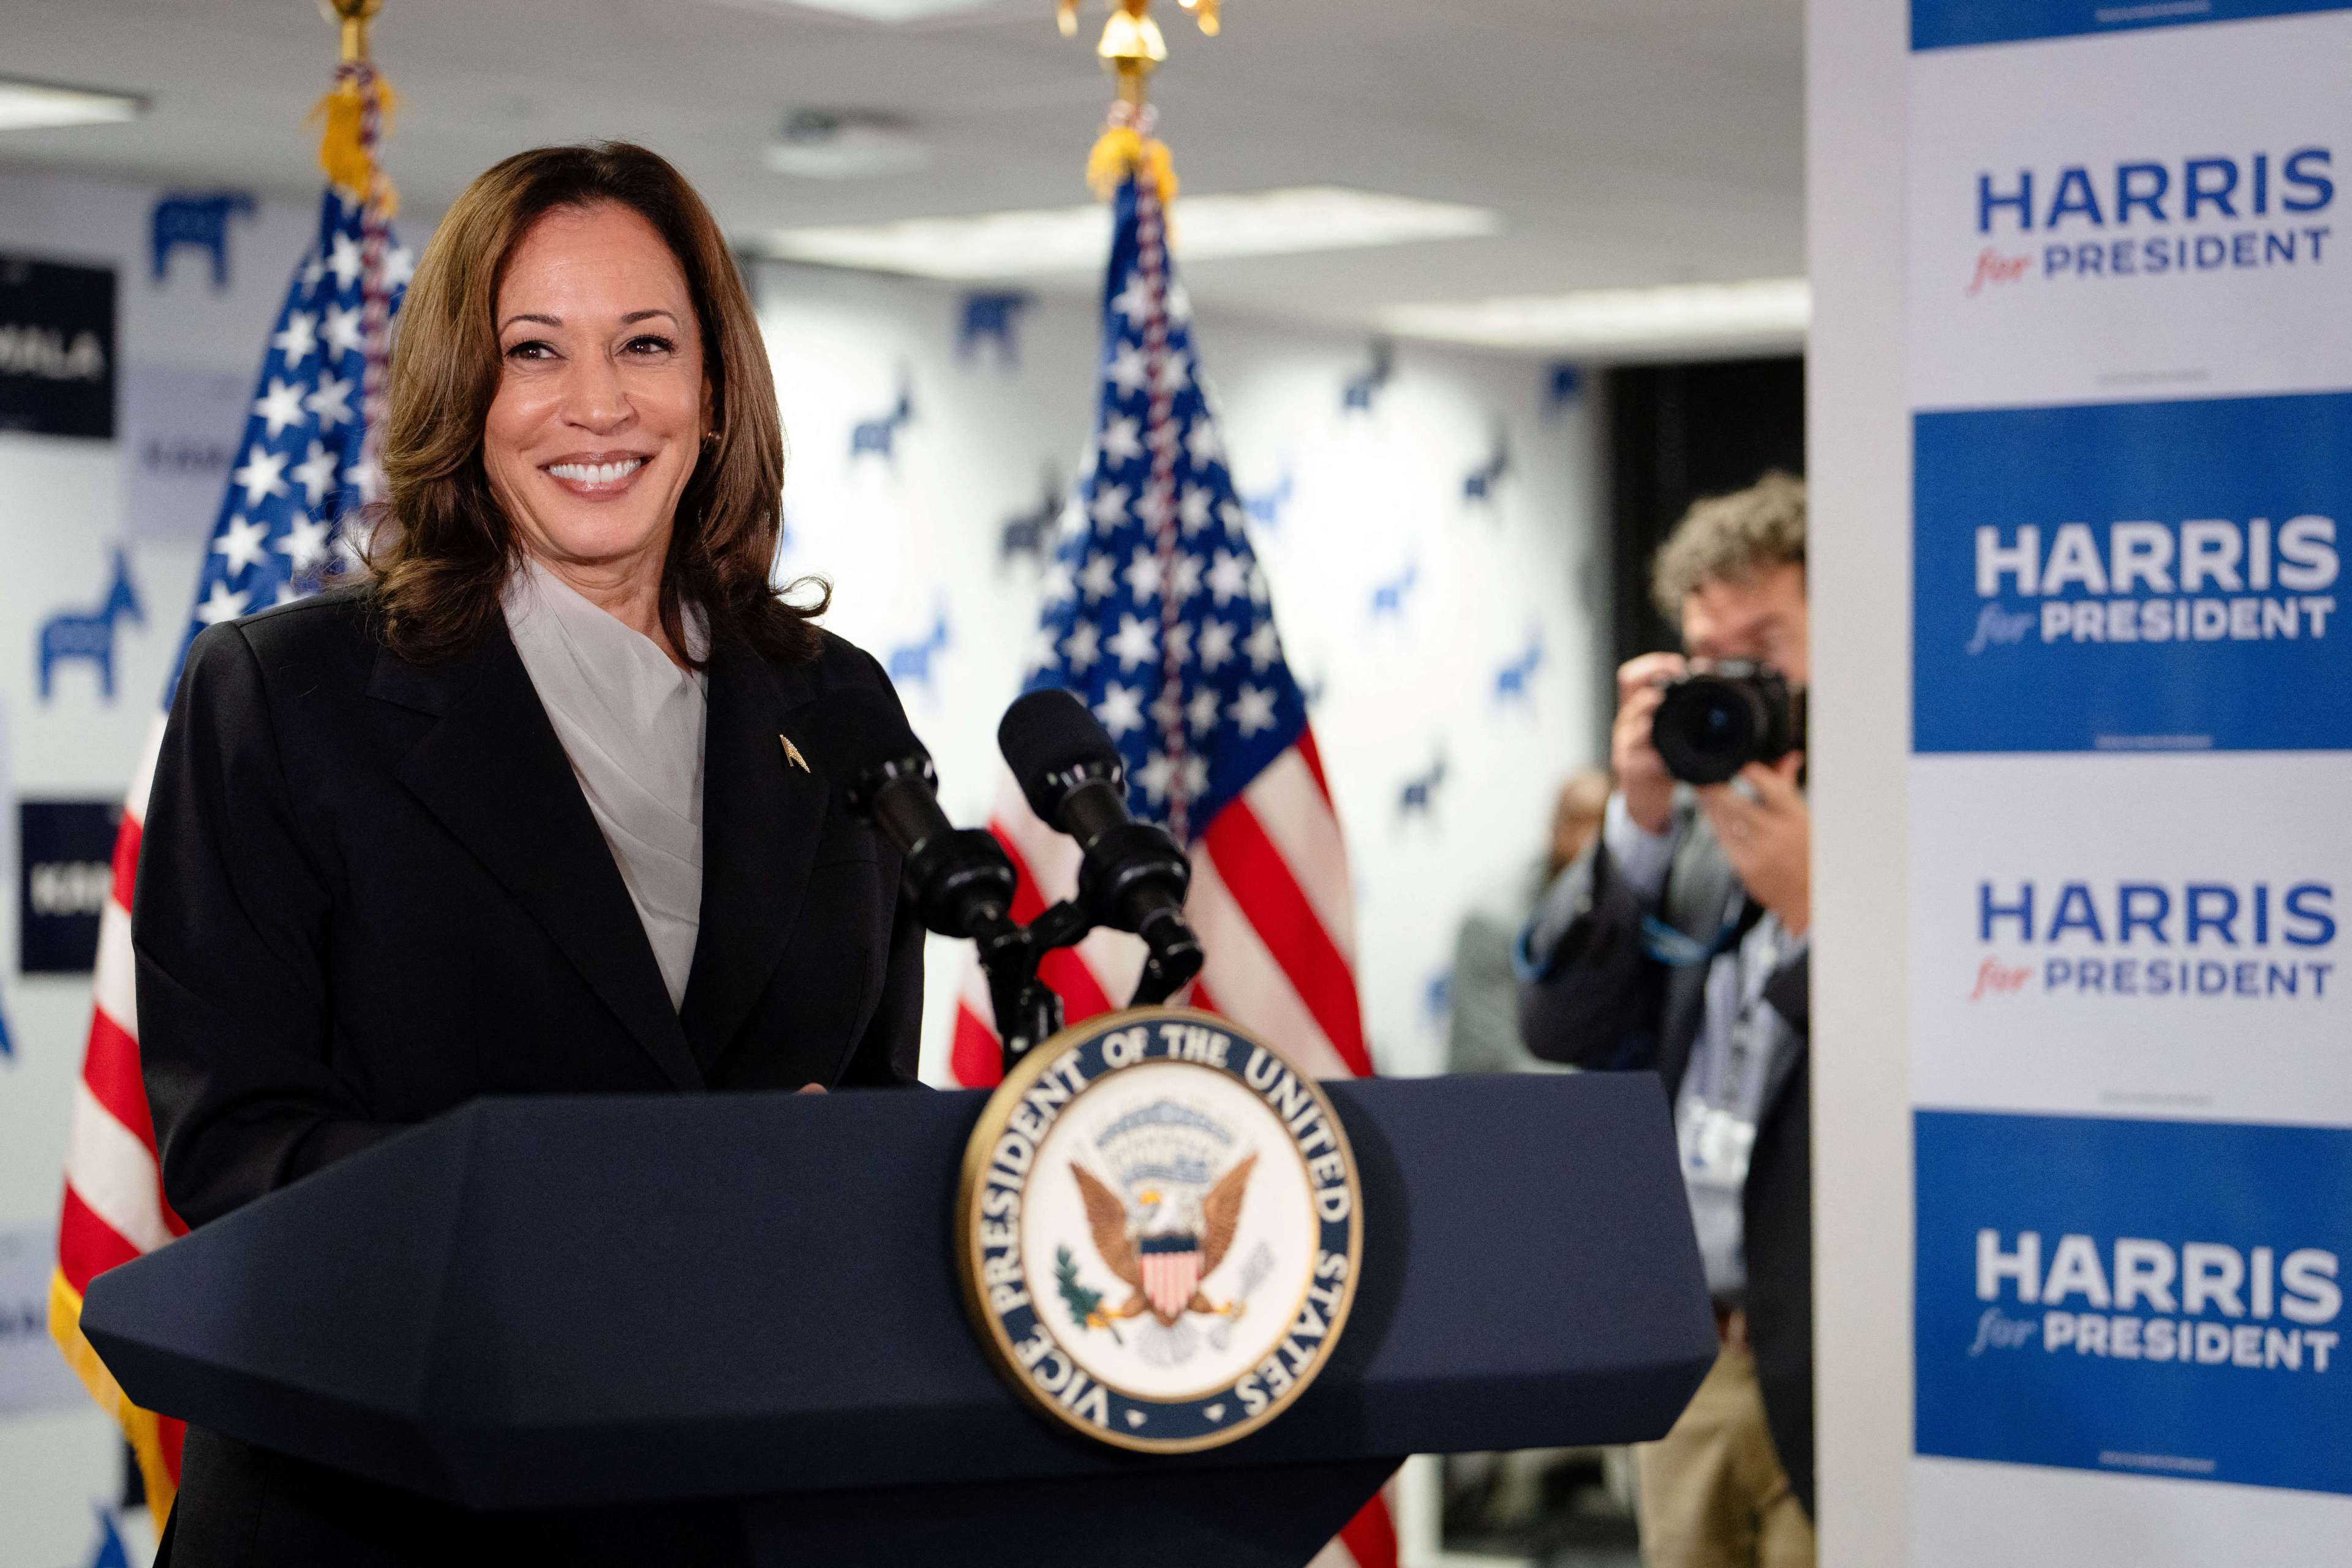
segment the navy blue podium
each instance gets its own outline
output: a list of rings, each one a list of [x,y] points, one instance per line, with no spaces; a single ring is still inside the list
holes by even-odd
[[[143,1405],[243,1439],[483,1511],[705,1498],[738,1506],[762,1563],[1240,1564],[1297,1568],[1409,1454],[1645,1440],[1667,1429],[1714,1360],[1716,1337],[1658,1081],[1647,1073],[1328,1083],[1360,1163],[1367,1216],[1363,1272],[1346,1334],[1320,1379],[1278,1421],[1227,1447],[1169,1458],[1091,1445],[1030,1413],[989,1366],[961,1308],[949,1239],[956,1173],[984,1096],[971,1091],[480,1100],[325,1170],[93,1282],[81,1323],[127,1393]]]

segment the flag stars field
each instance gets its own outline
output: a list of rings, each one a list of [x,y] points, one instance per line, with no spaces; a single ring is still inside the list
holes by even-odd
[[[299,384],[289,384],[273,376],[266,393],[255,403],[253,412],[263,419],[268,437],[275,440],[289,425],[304,422],[303,393]]]
[[[1118,633],[1107,645],[1108,651],[1118,658],[1122,669],[1130,670],[1157,659],[1158,629],[1136,616],[1122,615]]]
[[[301,404],[324,431],[332,431],[338,425],[352,421],[356,416],[349,402],[355,384],[351,381],[322,374],[315,390]]]
[[[1094,707],[1094,712],[1106,730],[1116,739],[1140,729],[1144,722],[1140,689],[1128,687],[1115,680],[1107,684],[1103,700]]]
[[[232,474],[232,481],[245,489],[245,505],[248,508],[257,507],[265,499],[288,495],[289,489],[282,476],[289,459],[287,455],[272,452],[257,442],[249,447],[246,463]]]
[[[271,339],[271,344],[281,355],[288,369],[292,371],[314,353],[318,345],[317,326],[318,318],[315,313],[297,310],[289,312],[283,326]]]
[[[349,308],[331,307],[327,310],[323,329],[323,340],[338,354],[357,353],[362,352],[364,342],[362,311],[358,306]]]
[[[215,580],[212,584],[207,597],[196,605],[194,613],[196,620],[206,627],[245,614],[250,595],[247,592],[231,590],[225,580]]]
[[[211,551],[224,557],[224,572],[230,577],[238,576],[250,568],[263,564],[268,558],[266,543],[270,531],[267,524],[251,521],[241,514],[231,518],[214,541]]]
[[[1088,602],[1104,599],[1112,595],[1116,590],[1116,568],[1111,557],[1107,552],[1089,555],[1078,580]]]
[[[303,486],[308,504],[315,508],[322,502],[335,478],[339,459],[321,441],[314,439],[310,442],[305,460],[292,468],[291,477]]]

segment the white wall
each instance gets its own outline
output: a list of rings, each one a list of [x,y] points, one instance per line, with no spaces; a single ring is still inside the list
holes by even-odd
[[[1344,388],[1371,363],[1364,342],[1203,315],[1195,336],[1245,500],[1285,497],[1270,522],[1253,523],[1288,654],[1304,687],[1349,847],[1359,907],[1360,973],[1375,1059],[1386,1073],[1433,1072],[1442,1065],[1444,1013],[1433,999],[1461,914],[1541,852],[1551,795],[1568,769],[1593,760],[1604,716],[1594,709],[1608,638],[1595,417],[1588,399],[1552,406],[1540,361],[1402,346],[1369,412],[1343,409]],[[948,626],[930,686],[901,681],[910,717],[939,762],[950,816],[982,822],[1000,786],[993,726],[1019,683],[1037,610],[1039,574],[1031,560],[1004,561],[998,547],[1004,521],[1040,509],[1046,468],[1066,484],[1089,431],[1100,322],[1091,299],[1041,300],[1020,316],[1018,365],[956,353],[961,295],[930,285],[772,265],[760,272],[760,293],[791,445],[785,506],[792,537],[780,571],[822,573],[836,588],[831,626],[884,658]],[[932,955],[926,1059],[938,1078],[962,955],[942,942]],[[851,455],[851,426],[892,409],[903,385],[914,411],[891,459]],[[1491,458],[1501,431],[1510,462],[1488,505],[1465,500],[1465,479]],[[1427,816],[1402,812],[1402,789],[1444,760],[1445,777]],[[1526,702],[1497,698],[1497,673],[1537,649]],[[1395,591],[1396,610],[1373,608],[1381,589]]]
[[[1903,367],[1903,174],[1907,6],[1888,0],[1811,0],[1807,12],[1809,265],[1814,297],[1808,381],[1815,910],[1813,1063],[1817,1458],[1822,1568],[1890,1568],[1907,1561],[1913,1381],[1910,1351],[1913,1205],[1906,994],[1910,443]]]

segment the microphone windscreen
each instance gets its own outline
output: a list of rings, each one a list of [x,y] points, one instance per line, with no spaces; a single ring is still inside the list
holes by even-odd
[[[836,789],[851,788],[868,769],[914,757],[928,764],[929,755],[914,734],[893,694],[876,688],[851,686],[831,691],[789,714],[784,721],[784,738],[804,754],[809,766]]]
[[[1091,764],[1106,770],[1118,768],[1121,760],[1116,744],[1078,697],[1062,689],[1043,689],[1024,695],[1013,703],[1001,721],[998,735],[1000,750],[1034,813],[1045,823],[1054,824],[1066,788],[1068,771]]]

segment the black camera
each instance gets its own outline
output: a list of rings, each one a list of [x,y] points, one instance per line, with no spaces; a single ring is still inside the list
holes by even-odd
[[[1696,784],[1719,784],[1733,778],[1748,763],[1773,763],[1805,745],[1806,711],[1804,692],[1792,690],[1785,677],[1772,666],[1740,660],[1726,660],[1667,684],[1653,720],[1653,742],[1673,777]]]

